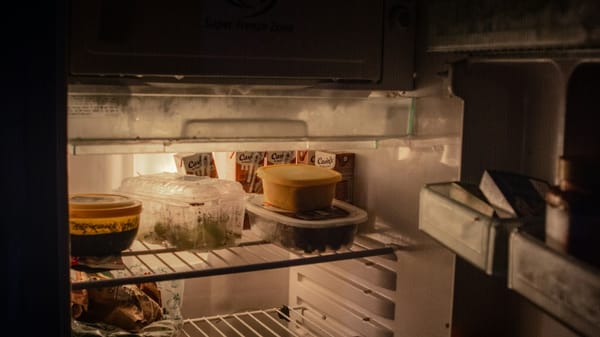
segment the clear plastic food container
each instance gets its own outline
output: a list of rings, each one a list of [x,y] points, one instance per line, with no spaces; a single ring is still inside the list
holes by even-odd
[[[137,238],[150,243],[165,243],[169,246],[184,249],[193,249],[216,248],[234,245],[241,236],[245,209],[244,202],[246,194],[238,182],[207,177],[166,172],[125,178],[118,189],[119,193],[127,195],[142,201],[144,206],[140,220],[140,226]]]
[[[250,196],[246,202],[246,207],[252,231],[264,240],[277,243],[298,253],[307,253],[331,251],[335,251],[352,245],[359,224],[367,221],[367,213],[363,210],[350,204],[334,199],[331,206],[327,209],[309,211],[291,212],[273,207],[264,202],[263,195],[257,194]]]

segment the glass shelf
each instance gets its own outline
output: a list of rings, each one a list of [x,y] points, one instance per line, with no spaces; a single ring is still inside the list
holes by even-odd
[[[406,148],[412,151],[432,151],[443,152],[445,146],[460,146],[460,139],[458,135],[452,135],[428,137],[409,135],[398,137],[351,137],[296,139],[233,139],[229,140],[165,139],[132,140],[124,139],[106,139],[102,140],[86,139],[73,139],[68,142],[68,153],[72,155],[121,154],[150,154],[188,152],[224,152],[247,151],[278,151],[301,150],[365,150],[383,148]]]
[[[509,269],[508,286],[574,330],[586,336],[600,336],[600,270],[569,255],[551,248],[543,242],[543,230],[538,227],[523,227],[512,232],[510,237],[509,252]]]
[[[129,250],[122,252],[122,258],[126,268],[110,271],[112,277],[82,281],[72,281],[71,286],[72,290],[152,282],[229,274],[303,265],[318,263],[377,256],[396,261],[395,251],[404,246],[393,242],[382,243],[365,236],[357,236],[352,246],[336,251],[327,251],[316,254],[297,254],[275,244],[253,239],[250,233],[244,233],[245,241],[237,246],[207,251],[195,251],[171,249],[158,246],[151,246],[140,241],[136,241]]]
[[[373,138],[343,138],[339,139],[272,139],[268,140],[262,139],[248,139],[220,140],[216,141],[187,139],[171,140],[90,140],[73,140],[69,141],[68,153],[72,155],[117,154],[143,154],[189,152],[224,152],[247,151],[323,150],[374,149],[378,147],[380,140]]]

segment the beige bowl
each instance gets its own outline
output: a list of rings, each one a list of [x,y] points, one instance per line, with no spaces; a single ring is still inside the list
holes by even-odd
[[[335,192],[335,186],[342,178],[340,173],[331,169],[311,165],[297,164],[281,164],[277,165],[264,166],[257,169],[257,176],[263,180],[264,201],[268,204],[284,210],[295,211],[303,211],[321,209],[331,207]]]
[[[101,256],[117,254],[131,246],[138,232],[142,203],[122,195],[112,194],[93,194],[74,194],[69,197],[69,225],[71,249],[71,256]]]

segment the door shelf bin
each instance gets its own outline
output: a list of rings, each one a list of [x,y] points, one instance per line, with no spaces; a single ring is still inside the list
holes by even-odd
[[[568,326],[586,336],[600,336],[600,270],[571,256],[555,250],[547,246],[543,240],[543,234],[537,233],[525,227],[515,231],[510,235],[509,248],[509,263],[508,286]]]
[[[508,239],[510,231],[526,223],[543,223],[542,218],[524,218],[504,219],[486,216],[472,208],[451,198],[449,194],[452,182],[425,184],[420,193],[419,222],[419,229],[426,233],[452,251],[489,275],[506,276],[508,266]]]

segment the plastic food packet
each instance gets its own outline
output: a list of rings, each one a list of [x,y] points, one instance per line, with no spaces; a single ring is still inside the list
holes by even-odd
[[[183,286],[183,280],[172,280],[174,281],[153,282],[77,290],[71,291],[72,323],[72,336],[99,336],[103,337],[122,336],[138,336],[173,337],[178,335],[183,323],[180,311]],[[89,274],[79,271],[72,271],[71,276],[73,280],[82,281],[89,279],[107,279],[124,272],[118,270],[109,272]]]
[[[257,177],[256,172],[259,167],[264,166],[266,152],[229,152],[217,158],[217,162],[221,165],[219,168],[219,177],[225,179],[239,182],[242,186],[245,192],[250,193],[262,193],[262,184],[261,179]]]
[[[145,283],[141,285],[130,284],[112,287],[91,288],[83,292],[76,293],[72,298],[76,301],[78,310],[73,311],[75,318],[84,322],[95,323],[100,322],[107,323],[131,332],[137,332],[149,324],[162,318],[162,313],[160,291],[157,287],[156,283]],[[94,278],[103,279],[108,277],[98,274]]]
[[[175,164],[178,172],[182,174],[186,174],[200,176],[208,176],[214,178],[218,178],[218,175],[213,155],[210,151],[205,153],[176,153],[174,156]]]
[[[81,256],[77,257],[73,256],[71,258],[71,268],[84,271],[112,270],[117,269],[126,269],[122,259],[121,254],[111,254],[113,255],[101,256]]]

